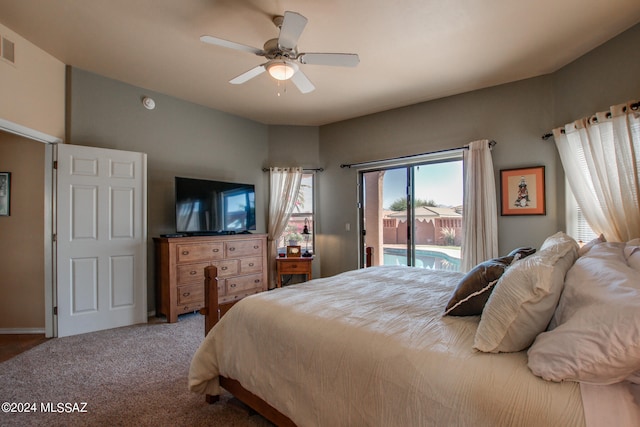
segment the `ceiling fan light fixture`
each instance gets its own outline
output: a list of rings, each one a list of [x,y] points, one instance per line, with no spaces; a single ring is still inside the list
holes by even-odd
[[[274,79],[282,81],[290,79],[298,70],[298,66],[294,63],[289,61],[281,60],[275,60],[268,63],[266,67],[269,73]]]

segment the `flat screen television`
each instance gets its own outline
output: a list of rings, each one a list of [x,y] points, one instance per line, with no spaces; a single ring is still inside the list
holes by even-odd
[[[175,177],[175,204],[176,232],[189,235],[225,234],[243,232],[256,229],[255,210],[255,186],[251,184],[244,184],[211,180]]]

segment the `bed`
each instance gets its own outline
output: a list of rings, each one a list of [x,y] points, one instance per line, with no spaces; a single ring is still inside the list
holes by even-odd
[[[189,375],[189,389],[212,397],[221,394],[221,386],[278,425],[321,426],[441,426],[565,426],[630,425],[637,425],[639,418],[637,380],[640,375],[640,251],[639,242],[618,243],[591,242],[581,248],[563,232],[550,236],[536,253],[525,257],[511,256],[496,279],[480,266],[466,274],[401,266],[384,266],[361,269],[251,296],[242,300],[217,321],[215,266],[208,270],[207,328],[212,328],[192,359]],[[621,288],[623,295],[612,299],[618,309],[607,310],[600,294],[616,293],[615,288]],[[603,342],[615,335],[614,344],[595,343],[590,329],[596,325]],[[591,273],[595,290],[583,291]],[[612,271],[602,276],[603,266],[614,264]],[[468,304],[470,313],[452,313]],[[575,355],[579,349],[588,349],[588,356]],[[478,298],[485,301],[476,315]],[[604,327],[602,322],[612,322],[611,328]]]

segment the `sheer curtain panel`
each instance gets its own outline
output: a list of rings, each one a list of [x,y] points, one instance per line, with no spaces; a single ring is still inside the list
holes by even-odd
[[[488,140],[472,141],[463,155],[464,171],[463,222],[463,234],[461,271],[466,272],[479,263],[498,256],[497,207],[495,181],[492,159]]]
[[[270,168],[270,183],[269,206],[268,231],[268,265],[269,288],[275,287],[275,260],[277,256],[277,240],[284,230],[294,209],[299,191],[303,170],[300,166],[292,168]]]
[[[555,140],[568,183],[587,222],[597,234],[602,233],[607,241],[627,241],[640,236],[639,172],[640,168],[640,113],[637,100],[611,107],[609,111],[600,112],[590,117],[577,120],[553,131]]]

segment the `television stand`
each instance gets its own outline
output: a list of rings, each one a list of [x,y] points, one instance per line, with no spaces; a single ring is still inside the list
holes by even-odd
[[[267,271],[267,239],[265,234],[235,234],[233,235],[217,235],[168,238],[154,238],[156,253],[156,292],[157,298],[156,315],[165,315],[169,323],[176,322],[178,315],[199,310],[204,306],[204,271],[207,266],[212,265],[217,266],[219,304],[233,303],[249,295],[268,290]]]

